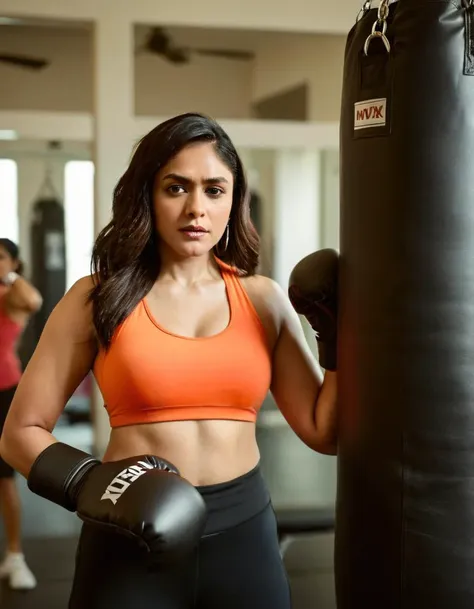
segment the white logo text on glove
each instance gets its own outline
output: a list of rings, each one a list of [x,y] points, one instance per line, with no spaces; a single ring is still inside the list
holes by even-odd
[[[110,500],[115,505],[121,496],[129,486],[145,473],[150,470],[155,469],[154,466],[143,461],[139,461],[136,465],[131,466],[125,469],[117,475],[107,487],[104,494],[102,495],[101,500]]]

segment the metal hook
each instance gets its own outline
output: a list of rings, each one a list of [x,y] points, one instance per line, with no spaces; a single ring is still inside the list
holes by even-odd
[[[372,41],[377,38],[382,40],[383,43],[387,52],[390,53],[391,49],[390,43],[386,35],[387,25],[387,21],[389,14],[389,0],[381,0],[378,11],[378,17],[373,25],[371,34],[367,38],[364,45],[364,52],[367,57],[369,48]]]
[[[358,23],[365,15],[371,8],[371,0],[366,0],[360,10],[357,16],[356,23]]]

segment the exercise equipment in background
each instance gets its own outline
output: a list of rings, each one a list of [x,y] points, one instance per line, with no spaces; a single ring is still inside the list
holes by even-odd
[[[50,314],[58,302],[64,295],[66,288],[66,266],[64,212],[62,204],[58,198],[52,195],[39,198],[33,208],[33,217],[31,227],[32,281],[43,296],[43,306],[35,318],[36,337],[38,339]]]
[[[474,149],[474,6],[469,2],[402,0],[390,5],[384,0],[378,10],[366,10],[348,36],[345,54],[341,123],[341,240],[339,384],[340,408],[340,437],[335,562],[338,609],[472,609],[474,605],[474,481],[474,177],[472,153]]]
[[[43,304],[41,308],[31,319],[24,333],[19,350],[20,358],[25,368],[38,342],[47,320],[55,306],[64,295],[66,288],[66,267],[64,211],[61,199],[55,189],[51,177],[50,171],[47,170],[44,182],[35,202],[32,207],[32,216],[30,229],[31,268],[30,279],[33,284],[41,293],[43,300]]]
[[[262,233],[262,200],[260,194],[255,190],[250,190],[250,214],[252,222],[260,237]]]

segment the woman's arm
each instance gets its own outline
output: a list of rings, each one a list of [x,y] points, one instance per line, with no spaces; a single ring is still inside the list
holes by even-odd
[[[273,374],[271,390],[279,409],[291,427],[304,443],[314,450],[324,454],[337,455],[337,374],[333,371],[326,371],[324,377],[307,343],[300,320],[283,291],[276,283],[271,282],[274,302],[280,314],[280,330],[273,357]]]
[[[48,320],[36,349],[21,379],[6,420],[0,443],[0,451],[2,458],[23,475],[27,477],[32,464],[41,452],[56,441],[52,433],[57,421],[70,397],[91,368],[96,354],[96,342],[94,336],[90,304],[86,303],[87,294],[92,286],[92,279],[87,277],[78,281],[69,291],[58,304]]]
[[[6,304],[10,309],[26,311],[30,313],[34,313],[40,309],[42,305],[42,299],[41,295],[35,287],[31,285],[28,281],[21,276],[15,273],[11,273],[11,278],[8,278],[4,281],[11,286],[6,296]]]

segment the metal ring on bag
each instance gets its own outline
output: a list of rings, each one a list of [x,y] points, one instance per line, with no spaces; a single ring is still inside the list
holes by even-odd
[[[386,34],[387,28],[387,24],[386,20],[379,20],[375,22],[374,23],[372,29],[372,34],[376,34],[378,32],[384,35]],[[382,25],[382,29],[377,29],[380,24]]]
[[[385,23],[389,16],[390,11],[388,2],[383,2],[379,5],[378,14],[378,18],[379,22],[384,21]]]
[[[367,38],[364,45],[364,52],[367,57],[370,44],[375,37],[381,39],[386,49],[387,53],[391,53],[391,45],[386,35],[387,27],[387,21],[390,12],[389,5],[389,0],[381,0],[378,9],[378,17],[373,25],[371,34]]]
[[[366,56],[368,55],[369,47],[373,39],[377,38],[381,39],[386,49],[387,53],[391,53],[391,46],[389,41],[384,32],[377,31],[373,31],[367,38],[364,47],[364,52]]]
[[[356,23],[358,23],[366,14],[371,8],[371,0],[366,0],[364,3],[357,16]]]

